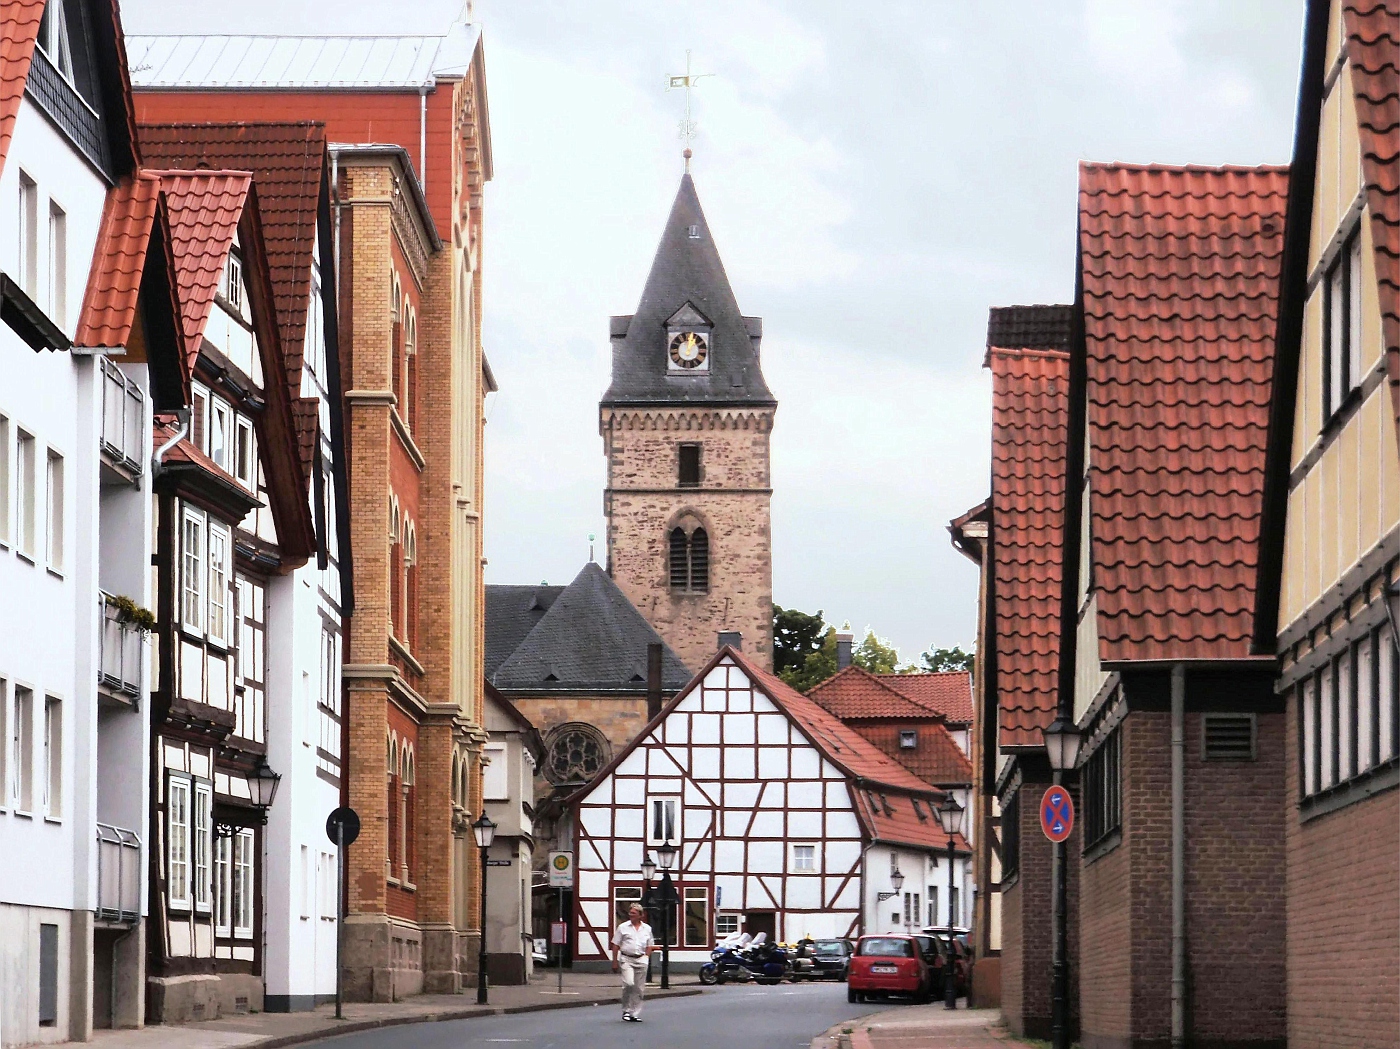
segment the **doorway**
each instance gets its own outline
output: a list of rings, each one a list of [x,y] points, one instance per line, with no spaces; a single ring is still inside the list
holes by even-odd
[[[768,941],[776,941],[776,911],[750,911],[744,913],[743,931],[748,933],[755,938],[761,933],[766,933]]]

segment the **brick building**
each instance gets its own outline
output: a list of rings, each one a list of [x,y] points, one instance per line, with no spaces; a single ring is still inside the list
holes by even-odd
[[[457,24],[443,37],[344,38],[146,37],[131,41],[142,120],[315,120],[324,124],[331,148],[333,250],[338,277],[355,602],[344,645],[347,717],[345,801],[360,813],[364,830],[347,857],[347,992],[354,999],[386,1000],[421,991],[451,992],[474,980],[479,930],[476,849],[469,844],[469,821],[481,811],[483,607],[481,520],[484,396],[493,384],[480,342],[483,187],[492,171],[481,35],[477,26]]]
[[[689,668],[703,666],[716,650],[719,633],[764,668],[772,666],[772,592],[769,440],[777,405],[764,381],[760,364],[761,319],[741,315],[688,172],[683,177],[637,309],[634,315],[611,318],[612,381],[600,404],[600,430],[608,463],[604,507],[607,524],[608,571],[626,596]]]
[[[1396,436],[1400,370],[1400,110],[1400,2],[1315,0],[1308,5],[1282,282],[1261,565],[1270,585],[1260,591],[1255,644],[1280,656],[1277,688],[1287,702],[1283,803],[1287,864],[1287,1018],[1290,1044],[1323,1047],[1394,1046],[1400,1027],[1400,756],[1400,687],[1397,683],[1396,622],[1385,606],[1400,569],[1400,464]]]

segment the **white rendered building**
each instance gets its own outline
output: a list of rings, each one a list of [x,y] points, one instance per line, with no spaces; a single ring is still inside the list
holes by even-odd
[[[605,963],[610,932],[645,891],[640,868],[644,855],[669,840],[679,850],[673,873],[679,904],[671,922],[674,961],[682,966],[705,962],[716,939],[734,931],[763,932],[778,940],[846,936],[891,929],[894,909],[889,881],[892,854],[905,878],[904,890],[923,893],[947,841],[935,812],[942,795],[820,707],[726,646],[594,780],[571,799],[576,811],[575,964]],[[965,857],[968,844],[958,835],[954,848]]]

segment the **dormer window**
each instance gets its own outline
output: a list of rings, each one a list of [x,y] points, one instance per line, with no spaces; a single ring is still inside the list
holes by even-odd
[[[235,311],[241,313],[243,305],[242,280],[241,273],[241,261],[237,255],[230,253],[227,260],[223,284],[222,293],[231,308]]]
[[[699,225],[693,224],[688,227],[688,239],[700,239]]]
[[[918,735],[916,730],[902,730],[899,735],[899,744],[901,749],[913,749],[917,748],[918,742]]]
[[[68,17],[63,0],[48,0],[42,18],[37,43],[53,66],[71,83],[74,78],[73,56],[68,25]]]

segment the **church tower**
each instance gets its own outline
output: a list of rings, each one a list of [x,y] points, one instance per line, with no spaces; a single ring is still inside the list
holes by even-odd
[[[617,585],[693,672],[715,652],[721,633],[740,634],[743,652],[766,669],[772,665],[771,483],[769,441],[777,405],[764,380],[760,365],[761,319],[741,315],[688,171],[683,177],[635,315],[611,318],[612,383],[600,403],[600,430],[608,463],[604,501],[609,571]]]

